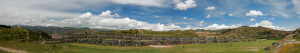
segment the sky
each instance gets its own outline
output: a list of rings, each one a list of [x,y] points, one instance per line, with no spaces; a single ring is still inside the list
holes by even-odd
[[[300,0],[0,0],[0,24],[11,25],[17,25],[40,26],[48,26],[71,27],[77,27],[79,28],[84,27],[93,28],[112,29],[117,30],[140,29],[145,29],[157,31],[179,30],[198,29],[215,30],[226,29],[230,29],[239,27],[244,26],[256,27],[261,26],[277,30],[292,31],[300,27]]]

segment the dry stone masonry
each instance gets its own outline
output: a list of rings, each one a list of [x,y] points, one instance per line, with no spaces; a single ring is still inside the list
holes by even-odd
[[[110,46],[139,46],[156,45],[172,45],[189,44],[195,44],[212,43],[216,43],[233,42],[241,42],[254,41],[257,39],[246,37],[238,37],[220,36],[209,36],[191,37],[178,37],[160,36],[152,36],[134,35],[129,35],[111,34],[104,34],[102,35],[76,35],[70,36],[67,38],[58,39],[54,40],[49,40],[45,43],[47,44],[51,44],[68,43],[81,43],[92,44],[96,44]]]

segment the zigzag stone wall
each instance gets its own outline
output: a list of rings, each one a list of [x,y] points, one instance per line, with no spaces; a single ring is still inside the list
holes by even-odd
[[[111,34],[108,34],[104,35],[83,35],[71,36],[67,38],[64,38],[56,40],[49,40],[45,43],[47,44],[51,44],[68,43],[78,43],[95,44],[111,46],[139,46],[156,45],[171,45],[188,44],[195,44],[212,43],[216,43],[233,42],[241,42],[254,41],[257,39],[246,37],[237,37],[219,36],[211,36],[193,37],[177,37],[159,36],[151,36],[133,35],[125,35]]]

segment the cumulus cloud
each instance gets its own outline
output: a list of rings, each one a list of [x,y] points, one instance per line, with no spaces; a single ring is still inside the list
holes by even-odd
[[[212,15],[208,15],[204,18],[210,18],[211,16]]]
[[[269,5],[272,7],[269,9],[271,13],[270,12],[271,15],[280,16],[283,18],[290,18],[294,16],[294,13],[297,12],[287,8],[288,7],[294,3],[295,2],[294,1],[298,1],[300,0],[256,0],[257,2],[262,4]],[[295,5],[294,6],[294,10],[298,10],[296,8],[299,6]],[[290,2],[292,1],[293,1],[294,2]]]
[[[299,16],[300,14],[300,0],[292,0],[292,1],[294,5],[294,9]]]
[[[228,14],[228,16],[233,16],[233,14]]]
[[[291,31],[296,30],[292,28],[278,27],[280,26],[274,26],[273,23],[267,20],[264,20],[260,22],[253,25],[250,25],[250,27],[256,27],[260,26],[269,28],[278,30]]]
[[[55,20],[46,18],[48,17],[38,15],[34,16],[21,16],[25,18],[14,18],[17,19],[21,19],[17,21],[13,21],[13,22],[17,22],[12,24],[17,24],[33,26],[51,26],[70,27],[83,27],[94,28],[113,29],[119,30],[138,29],[145,29],[157,31],[161,31],[176,30],[182,30],[193,29],[197,29],[216,30],[222,29],[235,28],[241,25],[237,25],[227,26],[223,24],[222,25],[214,24],[207,27],[202,28],[192,27],[190,26],[185,28],[181,28],[181,27],[171,23],[169,24],[151,23],[140,21],[133,19],[127,18],[129,17],[123,18],[116,18],[114,17],[119,17],[119,15],[115,13],[114,15],[110,10],[102,12],[100,15],[93,15],[92,13],[88,12],[81,15],[77,17],[73,18],[66,19],[60,20]],[[202,25],[207,24],[203,21],[205,20],[201,20],[197,25],[200,26],[204,26]],[[2,22],[0,21],[1,25],[3,23],[8,23],[6,22]]]
[[[204,10],[215,10],[215,7],[213,6],[209,6],[211,7],[208,7]]]
[[[187,19],[187,17],[183,17],[183,19]]]
[[[255,21],[255,19],[253,18],[251,18],[250,21]]]
[[[194,20],[196,19],[185,17],[182,18],[185,20]]]
[[[220,24],[214,24],[210,25],[204,28],[206,30],[216,30],[225,29],[229,29],[236,28],[242,26],[242,24],[236,24],[229,26],[227,26],[223,24],[219,25]]]
[[[131,4],[135,5],[148,6],[162,7],[163,7],[169,4],[165,4],[169,1],[167,0],[106,0],[109,1],[120,4]]]
[[[248,16],[260,16],[264,15],[261,11],[251,10],[250,11],[250,12],[245,15]]]
[[[203,26],[205,24],[204,20],[202,20],[196,25],[201,26]]]
[[[113,29],[120,30],[137,29],[145,29],[157,31],[177,30],[181,29],[181,27],[174,24],[162,24],[158,23],[156,24],[140,21],[133,19],[127,18],[129,17],[119,19],[114,17],[119,17],[119,15],[115,13],[112,16],[111,11],[107,10],[109,11],[102,12],[99,16],[96,16],[89,12],[83,14],[79,16],[79,17],[62,20],[48,20],[47,18],[39,17],[31,17],[27,19],[23,20],[20,21],[20,24],[35,26],[53,26],[70,27],[74,27],[79,26],[91,28],[98,28]]]
[[[187,0],[183,2],[180,0],[173,0],[174,5],[175,3],[175,8],[173,9],[182,10],[187,10],[188,8],[192,8],[197,6],[196,2],[193,0]]]
[[[220,24],[222,25],[217,24],[213,24],[203,28],[199,28],[195,27],[191,28],[192,27],[181,28],[181,27],[171,23],[169,24],[151,23],[140,21],[133,19],[127,18],[129,17],[123,18],[116,18],[114,17],[119,17],[119,15],[115,13],[116,14],[112,14],[109,10],[104,12],[103,12],[99,15],[93,15],[92,13],[88,12],[81,15],[77,17],[73,18],[66,19],[62,20],[58,20],[48,19],[47,17],[38,15],[28,16],[21,16],[24,18],[18,18],[18,16],[10,16],[12,17],[16,17],[11,19],[14,19],[18,21],[9,21],[12,22],[16,22],[10,24],[17,24],[35,26],[51,26],[70,27],[84,27],[95,28],[114,29],[119,30],[138,29],[145,29],[157,31],[162,31],[175,30],[179,30],[196,29],[215,30],[225,29],[229,29],[236,28],[242,26],[242,24],[237,24],[226,26],[228,25]],[[265,20],[255,24],[254,25],[250,25],[250,27],[256,27],[261,26],[273,29],[281,30],[290,31],[294,30],[294,28],[288,28],[276,26],[274,26],[272,22]],[[206,23],[202,20],[196,25],[201,26],[202,26]],[[1,22],[6,20],[1,19],[0,24],[7,23],[9,22]],[[2,17],[6,17],[8,16],[0,16]],[[5,15],[5,13],[1,13],[3,14]]]
[[[101,17],[108,18],[117,17],[121,17],[116,13],[113,15],[111,15],[111,11],[107,10],[109,11],[102,12],[99,16]]]
[[[67,18],[76,17],[82,13],[78,12],[79,11],[84,11],[89,10],[95,8],[97,8],[95,11],[99,12],[98,8],[109,6],[107,5],[111,4],[115,4],[128,5],[145,6],[150,7],[148,6],[155,7],[167,7],[171,5],[173,3],[171,2],[167,2],[170,0],[87,0],[89,1],[83,0],[48,0],[44,1],[38,0],[1,0],[0,5],[0,12],[11,13],[11,14],[18,13],[25,15],[42,15],[51,18]]]
[[[154,15],[153,17],[157,18],[161,16]]]

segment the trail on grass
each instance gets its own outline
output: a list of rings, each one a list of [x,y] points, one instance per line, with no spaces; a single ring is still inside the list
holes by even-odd
[[[18,50],[8,48],[2,47],[0,45],[0,50],[8,52],[17,53],[29,53],[29,52]]]

